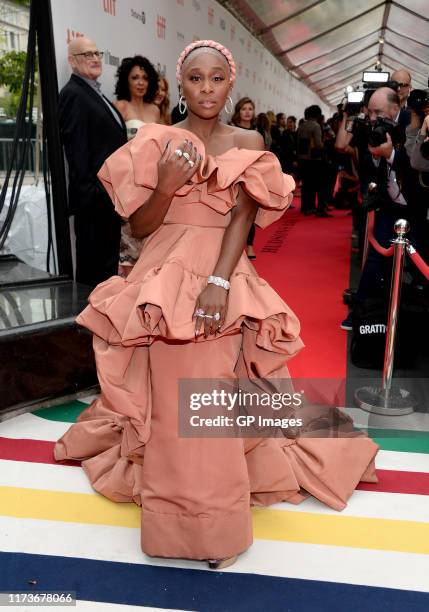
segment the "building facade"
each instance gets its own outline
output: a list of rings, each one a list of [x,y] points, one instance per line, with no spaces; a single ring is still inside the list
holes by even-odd
[[[29,7],[16,3],[11,0],[0,0],[0,55],[12,51],[26,51],[27,47],[29,24]]]

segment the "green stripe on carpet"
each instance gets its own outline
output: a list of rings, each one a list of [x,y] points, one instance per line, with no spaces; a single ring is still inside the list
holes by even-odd
[[[409,436],[392,437],[391,433],[384,435],[371,431],[370,437],[384,450],[403,452],[408,452],[428,454],[429,452],[429,438],[428,434],[417,437],[416,433],[424,434],[424,432],[407,432]]]
[[[429,432],[422,432],[406,430],[374,429],[371,428],[368,432],[370,436],[383,450],[387,450],[403,452],[429,453]],[[87,407],[88,404],[75,400],[68,403],[58,406],[36,410],[33,414],[42,418],[53,421],[74,423],[83,410]]]
[[[83,410],[88,406],[84,403],[77,400],[70,401],[71,402],[57,406],[39,409],[33,412],[34,415],[53,421],[57,421],[74,423]]]

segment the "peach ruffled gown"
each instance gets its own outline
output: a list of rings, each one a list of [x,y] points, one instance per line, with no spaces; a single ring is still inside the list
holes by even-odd
[[[300,503],[309,493],[336,510],[342,510],[360,480],[376,481],[374,459],[378,447],[366,437],[352,432],[350,438],[328,439],[305,438],[289,439],[182,438],[178,436],[178,378],[289,377],[285,361],[302,348],[297,317],[276,293],[255,271],[244,252],[232,274],[226,321],[220,336],[194,339],[193,315],[196,300],[218,260],[223,233],[229,222],[239,184],[260,204],[255,222],[262,228],[279,219],[292,200],[293,178],[283,174],[273,153],[233,148],[220,156],[205,156],[204,146],[195,135],[180,128],[152,124],[142,127],[135,138],[112,155],[98,173],[120,216],[127,217],[143,204],[157,184],[157,162],[169,138],[173,150],[187,137],[191,138],[204,158],[200,171],[177,192],[162,225],[146,239],[141,255],[127,279],[115,276],[97,286],[77,322],[94,332],[94,348],[102,395],[89,406],[55,445],[55,459],[82,459],[82,466],[96,491],[117,502],[133,501],[141,507],[141,547],[147,555],[199,559],[230,557],[247,549],[252,543],[251,505],[267,505],[281,501]]]

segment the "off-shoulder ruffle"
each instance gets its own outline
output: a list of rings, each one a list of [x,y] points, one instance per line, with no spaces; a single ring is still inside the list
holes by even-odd
[[[140,207],[149,197],[159,182],[157,165],[168,141],[173,150],[178,147],[186,135],[191,135],[203,160],[199,171],[192,177],[191,181],[176,192],[177,197],[186,197],[205,205],[222,215],[225,215],[235,206],[239,185],[260,205],[255,221],[259,227],[264,228],[278,219],[290,204],[295,183],[291,176],[283,174],[276,156],[270,152],[234,148],[219,156],[206,156],[204,147],[200,140],[190,132],[177,128],[153,124],[141,127],[136,137],[112,154],[103,165],[98,174],[99,178],[108,192],[120,217],[128,217]]]

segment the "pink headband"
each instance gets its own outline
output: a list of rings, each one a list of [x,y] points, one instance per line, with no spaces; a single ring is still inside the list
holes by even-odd
[[[179,85],[181,84],[181,71],[183,63],[188,55],[196,48],[205,47],[209,47],[217,50],[223,55],[229,64],[230,72],[230,81],[233,85],[236,75],[236,69],[235,62],[231,53],[228,49],[221,44],[212,40],[199,40],[190,44],[183,50],[178,59],[176,67],[176,78]]]

